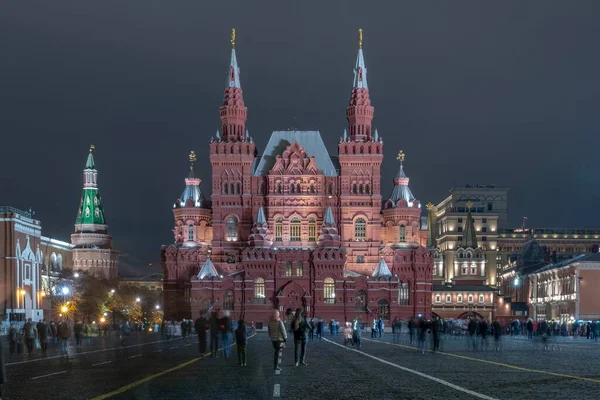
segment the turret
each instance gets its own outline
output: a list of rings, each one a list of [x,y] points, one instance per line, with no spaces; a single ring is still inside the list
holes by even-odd
[[[222,104],[220,108],[220,117],[222,122],[221,129],[223,136],[223,140],[232,142],[245,140],[246,134],[245,125],[247,118],[247,109],[244,103],[235,49],[235,29],[232,29],[231,40],[231,56],[229,69],[227,77],[225,90]]]
[[[273,236],[270,231],[265,216],[263,207],[261,206],[258,211],[249,238],[249,245],[255,247],[270,247],[273,243]]]
[[[328,206],[326,210],[321,231],[322,231],[321,235],[318,238],[318,243],[320,247],[336,247],[340,246],[340,237],[338,233],[337,225],[334,218],[333,213],[331,206]]]
[[[350,101],[346,112],[349,125],[349,137],[351,141],[368,141],[372,139],[371,124],[375,108],[371,104],[367,80],[367,69],[365,64],[362,46],[363,40],[363,31],[359,28],[359,47],[354,72],[353,84]]]
[[[76,232],[84,232],[107,233],[107,228],[105,221],[103,208],[97,182],[98,172],[95,165],[93,153],[95,146],[90,144],[89,152],[83,172],[83,190],[79,208],[76,220],[75,229]]]

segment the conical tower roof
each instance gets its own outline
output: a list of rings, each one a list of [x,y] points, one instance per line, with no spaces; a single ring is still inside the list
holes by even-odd
[[[201,280],[205,278],[216,278],[220,277],[220,276],[210,258],[208,258],[203,265],[200,271],[197,276],[197,278]]]
[[[411,191],[409,187],[409,179],[406,175],[403,168],[403,162],[405,158],[405,153],[401,150],[398,155],[396,159],[400,161],[400,165],[398,171],[394,180],[394,187],[389,199],[392,203],[395,208],[401,200],[406,200],[408,207],[412,207],[415,200],[415,198]]]
[[[189,160],[190,164],[188,176],[185,180],[186,185],[181,196],[177,201],[175,205],[176,208],[181,207],[195,207],[202,208],[205,204],[206,200],[200,188],[200,179],[195,176],[195,164],[197,157],[195,152],[191,151],[189,155]]]
[[[468,212],[462,238],[461,247],[465,248],[469,248],[469,247],[474,249],[478,247],[477,239],[476,237],[476,233],[471,212],[472,202],[469,201],[466,205],[467,205]]]
[[[96,232],[105,230],[105,217],[102,203],[97,184],[98,171],[96,169],[93,154],[96,146],[90,145],[89,151],[83,172],[84,178],[82,195],[75,224],[83,226],[78,231],[85,232]]]
[[[388,278],[392,277],[392,274],[387,264],[383,258],[381,258],[377,266],[372,275],[372,277],[377,278]]]

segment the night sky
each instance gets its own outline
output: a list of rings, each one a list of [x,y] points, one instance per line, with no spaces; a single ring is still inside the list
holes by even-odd
[[[388,197],[397,167],[395,156],[400,148],[407,153],[405,167],[415,196],[423,202],[440,202],[452,187],[480,183],[509,187],[509,222],[516,226],[525,215],[533,227],[600,227],[597,117],[600,106],[600,1],[405,2],[393,1],[276,1],[118,0],[84,1],[2,1],[0,21],[0,204],[26,209],[32,206],[43,225],[43,235],[69,241],[81,195],[82,173],[90,142],[95,144],[100,189],[111,234],[122,255],[121,274],[148,273],[148,261],[158,270],[160,245],[172,243],[172,203],[182,192],[191,148],[200,154],[198,169],[205,195],[211,194],[207,144],[221,123],[218,116],[230,55],[230,28],[237,28],[237,53],[248,116],[247,126],[260,151],[265,146],[272,129],[319,129],[332,154],[346,124],[345,109],[348,103],[357,48],[357,28],[364,28],[364,47],[371,98],[375,109],[374,125],[384,139],[383,196]]]

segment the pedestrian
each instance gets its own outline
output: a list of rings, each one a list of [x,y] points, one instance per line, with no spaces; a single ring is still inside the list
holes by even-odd
[[[182,320],[180,324],[182,336],[182,339],[185,341],[187,334],[187,322],[184,318],[184,320]]]
[[[126,340],[129,335],[131,330],[131,326],[129,321],[123,321],[120,327],[120,346],[124,346],[126,344]]]
[[[355,318],[352,323],[352,337],[353,343],[355,348],[360,349],[361,347],[361,334],[362,334],[361,330],[361,326],[357,319]]]
[[[411,317],[411,318],[408,323],[409,334],[410,342],[411,345],[414,344],[415,336],[416,323],[414,317]]]
[[[273,310],[273,311],[268,324],[268,329],[269,337],[273,343],[274,351],[274,370],[281,370],[278,362],[280,349],[284,347],[287,340],[287,333],[283,322],[280,318],[280,314],[278,310]]]
[[[16,351],[19,339],[19,334],[15,323],[10,324],[9,335],[9,358],[13,357],[12,356],[15,352]]]
[[[377,320],[375,319],[373,319],[371,330],[371,338],[375,338],[376,337],[377,325]]]
[[[294,343],[295,365],[296,367],[300,364],[305,366],[307,365],[305,361],[306,355],[307,333],[310,328],[310,324],[306,318],[306,314],[302,312],[302,308],[297,308],[295,314],[292,324],[294,335]],[[300,347],[300,355],[298,358],[298,350]]]
[[[421,354],[425,354],[425,341],[426,341],[428,325],[424,318],[419,319],[418,332],[418,347],[421,352]]]
[[[211,354],[212,358],[217,358],[218,356],[217,354],[219,346],[218,342],[219,342],[220,331],[219,330],[219,320],[217,316],[217,312],[212,312],[210,320],[210,333],[211,337],[210,338]]]
[[[82,347],[82,342],[84,327],[83,321],[79,320],[79,321],[75,323],[73,328],[74,334],[76,341],[76,347],[77,351],[81,351]]]
[[[380,316],[377,322],[377,326],[378,336],[380,338],[382,338],[384,331],[384,322],[382,318]]]
[[[488,350],[488,343],[487,339],[488,331],[488,324],[486,320],[482,319],[479,325],[479,330],[481,338],[481,348],[484,352]]]
[[[392,333],[393,337],[393,343],[397,343],[399,342],[398,338],[397,329],[398,319],[399,318],[395,317],[391,324]]]
[[[68,355],[68,341],[71,335],[70,329],[67,323],[63,320],[61,320],[57,328],[57,336],[61,343],[62,355]]]
[[[323,323],[322,319],[319,318],[317,321],[316,335],[318,340],[321,341],[322,339],[323,327]]]
[[[247,350],[246,350],[248,335],[248,331],[244,321],[240,319],[238,322],[238,326],[235,331],[236,345],[237,349],[238,359],[239,366],[246,366],[246,360]]]
[[[471,318],[469,322],[467,328],[469,336],[469,343],[472,347],[473,351],[477,351],[477,344],[476,337],[479,329],[479,325],[478,321],[474,318]]]
[[[346,325],[344,329],[344,344],[347,348],[348,347],[353,345],[353,339],[352,326],[351,322],[346,322]]]
[[[200,311],[200,316],[195,322],[195,328],[198,335],[199,345],[199,352],[201,357],[205,356],[207,345],[207,331],[209,328],[209,322],[204,313]]]
[[[24,325],[24,331],[25,341],[27,348],[28,352],[28,356],[31,357],[36,339],[37,339],[37,331],[36,327],[33,323],[30,317]]]
[[[57,326],[56,324],[52,319],[50,323],[50,327],[53,343],[56,344],[57,338]]]
[[[494,351],[498,352],[499,350],[500,352],[500,344],[502,329],[498,318],[492,323],[492,328],[494,340]]]
[[[38,337],[43,355],[46,356],[47,352],[48,340],[49,328],[45,321],[43,319],[38,322],[37,327]]]
[[[309,340],[312,342],[314,339],[315,330],[316,328],[314,318],[311,318],[309,325],[310,325],[309,332]]]
[[[219,321],[219,326],[221,334],[222,341],[223,351],[225,358],[229,358],[231,351],[231,333],[233,330],[233,325],[230,317],[230,313],[228,310],[221,312],[221,317]]]
[[[434,317],[431,324],[432,342],[433,347],[433,351],[434,353],[439,351],[440,346],[441,324],[442,326],[440,319],[436,317]]]

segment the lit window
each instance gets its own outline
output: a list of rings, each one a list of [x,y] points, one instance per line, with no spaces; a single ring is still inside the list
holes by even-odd
[[[366,238],[366,221],[362,218],[357,218],[354,225],[355,240],[358,241],[364,241]]]
[[[457,294],[457,303],[462,303],[463,301],[463,297],[460,293],[458,296]]]
[[[229,217],[226,222],[226,240],[229,241],[237,241],[238,237],[238,225],[237,218],[233,217]]]
[[[461,275],[467,275],[467,264],[462,264],[461,269]]]
[[[275,241],[282,241],[282,231],[283,231],[282,227],[283,223],[282,218],[277,218],[275,222]]]
[[[441,295],[437,294],[435,297],[435,303],[440,303],[441,301]]]
[[[451,295],[447,294],[449,295],[446,295],[446,303],[451,303]]]
[[[285,268],[285,276],[287,277],[291,277],[292,275],[292,264],[291,262],[287,262]]]
[[[432,271],[433,276],[436,276],[437,274],[437,266],[435,263],[433,266],[433,273]]]
[[[194,239],[194,229],[193,225],[189,225],[188,228],[188,239],[189,241],[193,241]]]
[[[398,301],[399,305],[408,305],[410,304],[409,299],[409,290],[408,286],[405,282],[399,289],[398,297]]]
[[[474,295],[470,294],[468,296],[468,303],[473,303],[473,296]]]
[[[266,302],[265,286],[265,282],[263,278],[257,278],[254,282],[254,304],[265,304]]]
[[[314,218],[310,218],[308,222],[308,236],[309,236],[308,240],[311,241],[316,241],[316,221]]]
[[[379,317],[383,320],[389,320],[389,304],[387,300],[383,299],[378,301],[378,313]]]
[[[301,223],[300,219],[296,218],[293,218],[290,223],[290,241],[300,241],[301,239]]]
[[[479,303],[485,303],[485,298],[483,294],[480,294],[479,297]]]
[[[231,290],[227,290],[225,294],[223,300],[223,309],[226,310],[233,310],[234,308],[234,298],[233,293]]]
[[[296,276],[301,277],[303,276],[303,264],[302,262],[298,262],[297,264],[296,271]]]
[[[472,264],[471,267],[470,274],[472,275],[476,275],[477,273],[477,269],[476,264]]]
[[[399,232],[399,242],[406,242],[406,228],[404,225],[400,225]]]
[[[326,278],[324,281],[324,302],[327,304],[334,304],[335,302],[335,283],[333,279],[331,278]]]

